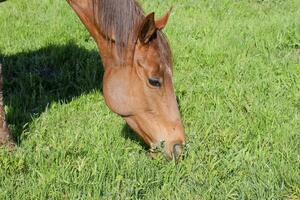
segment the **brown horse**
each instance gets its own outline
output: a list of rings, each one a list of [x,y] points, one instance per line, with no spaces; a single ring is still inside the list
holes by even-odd
[[[135,0],[67,0],[70,5],[79,17],[96,42],[104,67],[103,94],[106,103],[111,110],[124,118],[128,125],[153,149],[163,144],[163,150],[168,159],[179,158],[182,148],[185,143],[185,135],[174,91],[172,79],[172,62],[171,51],[167,40],[162,31],[166,24],[170,15],[170,11],[158,20],[154,21],[154,13],[151,13],[146,16],[141,8]]]
[[[0,66],[0,146],[4,145],[11,146],[11,148],[14,144],[14,142],[11,135],[7,125],[6,120],[4,108],[3,95],[3,90],[2,92],[3,84],[2,67],[1,63]]]

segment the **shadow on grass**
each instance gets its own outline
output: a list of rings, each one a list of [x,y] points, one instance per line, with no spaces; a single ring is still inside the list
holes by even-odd
[[[53,45],[35,51],[18,53],[10,56],[0,55],[0,61],[3,65],[4,83],[4,92],[5,104],[8,109],[7,119],[12,131],[12,133],[18,143],[20,143],[20,137],[27,124],[31,122],[33,117],[39,116],[47,107],[52,102],[69,102],[75,97],[94,90],[101,90],[102,86],[103,69],[102,64],[97,51],[89,51],[76,45],[72,42],[62,46]]]
[[[132,130],[127,124],[125,124],[121,132],[121,136],[125,138],[126,139],[131,139],[129,140],[133,141],[143,147],[144,150],[147,151],[149,150],[149,146]]]

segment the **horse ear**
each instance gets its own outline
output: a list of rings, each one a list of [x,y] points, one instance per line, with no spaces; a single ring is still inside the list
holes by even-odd
[[[145,44],[148,43],[153,34],[155,33],[157,29],[155,25],[154,14],[154,12],[153,12],[149,14],[148,14],[143,21],[139,32],[139,40],[143,43]]]
[[[66,0],[78,16],[80,19],[97,43],[100,37],[100,33],[97,27],[93,10],[93,1],[87,0]]]
[[[169,11],[164,15],[162,17],[155,21],[155,25],[157,29],[161,30],[162,29],[166,26],[167,23],[172,10],[172,6]]]
[[[139,34],[139,40],[143,43],[145,44],[149,42],[152,36],[157,30],[161,30],[165,27],[167,23],[172,10],[172,7],[166,14],[157,20],[155,22],[154,17],[154,12],[151,13],[147,15],[142,23]]]

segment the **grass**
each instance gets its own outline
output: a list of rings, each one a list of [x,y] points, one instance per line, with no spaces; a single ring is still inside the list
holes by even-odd
[[[188,143],[184,161],[177,165],[162,158],[151,159],[147,155],[147,150],[118,116],[109,111],[104,102],[101,92],[101,78],[103,73],[95,44],[83,26],[64,0],[27,1],[10,0],[0,3],[0,61],[3,65],[5,78],[5,96],[6,110],[10,127],[19,144],[18,148],[13,152],[0,148],[0,199],[300,199],[300,15],[300,0],[242,0],[238,1],[224,0],[215,1],[203,0],[171,0],[141,1],[146,12],[155,11],[160,15],[171,6],[175,5],[173,14],[165,31],[170,40],[174,55],[175,87],[188,138]]]

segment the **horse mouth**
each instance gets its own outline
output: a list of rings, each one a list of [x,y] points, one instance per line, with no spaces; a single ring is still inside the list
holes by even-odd
[[[164,141],[161,141],[156,145],[152,147],[151,146],[150,153],[153,154],[162,153],[167,160],[172,160],[179,161],[182,157],[184,146],[183,144],[177,143],[169,145]]]

